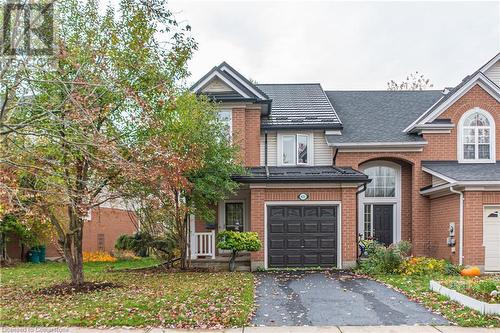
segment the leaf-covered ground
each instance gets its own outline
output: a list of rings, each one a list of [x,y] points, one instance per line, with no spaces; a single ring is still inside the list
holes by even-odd
[[[449,278],[444,276],[414,276],[392,275],[377,275],[376,279],[403,292],[411,299],[420,302],[434,311],[441,314],[450,321],[460,326],[471,327],[500,327],[500,316],[485,316],[458,303],[450,300],[446,297],[437,293],[430,291],[429,286],[430,279],[439,280],[443,280]]]
[[[439,281],[442,285],[478,300],[489,303],[500,303],[500,275],[485,275],[487,276],[471,277],[454,276]],[[493,291],[497,292],[492,295]]]
[[[68,272],[64,263],[24,264],[9,268],[1,268],[0,326],[80,326],[103,327],[112,326],[213,328],[239,326],[246,324],[253,309],[253,275],[249,273],[200,273],[196,272],[158,273],[108,272],[109,268],[117,269],[149,266],[155,264],[154,259],[122,261],[114,263],[85,263],[85,280],[118,284],[122,287],[62,296],[41,294],[37,291],[68,280]]]

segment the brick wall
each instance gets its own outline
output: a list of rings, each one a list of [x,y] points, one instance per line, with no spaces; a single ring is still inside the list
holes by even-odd
[[[242,108],[244,107],[232,108],[233,143],[239,146],[239,160],[246,166],[260,166],[260,115],[261,113],[260,108],[252,107]]]
[[[430,236],[430,255],[437,258],[447,259],[454,263],[458,263],[459,253],[459,215],[460,197],[457,193],[430,200],[432,221]],[[449,225],[451,222],[455,223],[455,239],[456,243],[455,248],[455,253],[452,253],[452,248],[447,245],[446,240],[449,234]]]
[[[301,193],[306,191],[309,195],[309,201],[341,201],[342,239],[342,262],[347,265],[355,264],[357,252],[356,229],[356,187],[350,187],[348,188],[310,188],[306,189],[300,188],[294,189],[272,188],[253,188],[250,192],[250,208],[251,230],[258,233],[260,238],[264,243],[265,228],[264,224],[265,202],[280,201],[290,201],[299,202],[297,196]],[[264,247],[260,251],[251,253],[251,259],[253,268],[264,265]]]

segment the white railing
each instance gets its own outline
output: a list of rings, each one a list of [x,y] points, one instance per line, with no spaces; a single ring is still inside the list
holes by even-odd
[[[215,259],[215,231],[213,230],[209,232],[195,232],[192,234],[191,245],[191,257],[194,259],[198,258],[199,256],[208,257]]]

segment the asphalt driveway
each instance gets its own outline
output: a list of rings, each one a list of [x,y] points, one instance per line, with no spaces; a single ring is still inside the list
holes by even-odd
[[[283,272],[261,273],[257,274],[256,301],[258,307],[252,321],[255,326],[295,326],[358,325],[413,325],[417,324],[436,325],[449,325],[448,321],[442,317],[429,311],[419,304],[409,300],[406,296],[379,283],[371,280],[358,278],[348,274],[324,271],[326,272]]]

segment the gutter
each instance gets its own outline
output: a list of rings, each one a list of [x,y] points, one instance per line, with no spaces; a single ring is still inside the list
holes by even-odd
[[[265,149],[265,167],[266,177],[268,180],[269,176],[268,159],[268,134],[267,130],[263,133],[265,133],[265,143],[264,141]]]
[[[463,244],[464,218],[463,214],[464,210],[464,196],[462,191],[458,191],[453,188],[451,185],[450,190],[450,191],[454,193],[459,194],[460,198],[459,219],[459,265],[463,265]]]
[[[335,152],[334,154],[332,164],[333,162],[333,166],[336,166],[336,160],[338,152],[339,149],[337,148],[335,148]]]

